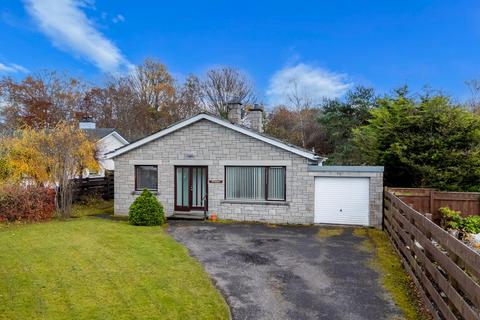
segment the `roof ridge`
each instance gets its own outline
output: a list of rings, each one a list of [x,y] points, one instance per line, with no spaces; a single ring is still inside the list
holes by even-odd
[[[252,129],[229,121],[216,115],[204,111],[192,116],[176,122],[166,127],[143,138],[137,140],[129,144],[107,153],[107,158],[112,158],[136,148],[159,138],[172,132],[192,124],[200,120],[205,119],[211,121],[252,137],[274,145],[280,148],[310,159],[315,160],[326,159],[317,155],[313,152],[299,147],[266,134],[256,131]]]

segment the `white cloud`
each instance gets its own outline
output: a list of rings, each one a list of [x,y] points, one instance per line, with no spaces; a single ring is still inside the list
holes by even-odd
[[[17,72],[27,73],[28,71],[29,70],[24,67],[14,63],[8,64],[0,63],[0,74],[3,73],[19,73]]]
[[[266,93],[269,104],[273,106],[287,103],[289,94],[296,88],[299,94],[306,95],[316,103],[320,102],[323,98],[337,98],[343,95],[351,85],[347,80],[346,75],[331,72],[327,70],[304,63],[299,63],[293,66],[286,67],[278,71],[271,77],[268,89]]]
[[[123,22],[125,21],[125,17],[123,15],[119,14],[116,15],[116,16],[112,18],[112,22],[115,23]]]
[[[29,13],[38,23],[42,32],[50,38],[54,45],[63,50],[68,51],[95,64],[100,69],[107,72],[115,72],[122,71],[129,68],[130,64],[115,45],[100,32],[96,29],[94,23],[86,15],[83,9],[94,3],[78,0],[24,0],[26,8]]]

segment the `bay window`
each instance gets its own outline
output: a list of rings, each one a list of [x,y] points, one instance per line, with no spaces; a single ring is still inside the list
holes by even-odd
[[[285,187],[286,181],[285,167],[243,166],[227,166],[225,169],[225,199],[258,200],[285,201],[286,197]]]

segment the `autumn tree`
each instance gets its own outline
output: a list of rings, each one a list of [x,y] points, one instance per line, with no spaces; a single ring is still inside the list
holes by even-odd
[[[301,111],[293,110],[284,106],[278,106],[271,111],[268,116],[265,128],[266,133],[295,145],[300,146],[304,146],[304,148],[311,150],[323,155],[329,152],[328,145],[324,129],[316,120],[322,110],[316,108],[306,109]]]
[[[55,186],[57,194],[56,201],[57,211],[62,218],[68,218],[71,212],[72,196],[72,179],[81,175],[84,168],[97,169],[98,165],[95,155],[96,155],[95,143],[88,140],[87,136],[77,126],[61,121],[52,128],[36,129],[27,126],[16,132],[13,137],[3,139],[1,148],[6,152],[3,158],[11,173],[8,178],[19,183],[27,182],[47,186]]]
[[[135,140],[150,134],[186,117],[190,116],[200,111],[201,98],[200,81],[196,76],[189,76],[184,83],[178,84],[169,73],[165,66],[157,61],[147,59],[142,65],[138,66],[133,74],[110,76],[106,81],[104,86],[91,88],[85,95],[79,113],[92,116],[100,127],[115,127],[130,140]]]
[[[136,66],[134,72],[128,75],[128,80],[134,92],[137,94],[140,101],[150,106],[158,111],[172,103],[175,95],[175,82],[165,65],[158,61],[148,58],[140,65]]]
[[[201,82],[201,86],[202,92],[201,97],[204,108],[222,117],[226,118],[228,114],[227,103],[234,99],[241,101],[244,104],[252,104],[256,102],[257,98],[255,92],[254,85],[247,75],[240,71],[231,67],[222,67],[220,68],[212,69],[207,72]]]
[[[116,128],[126,137],[130,140],[140,138],[148,134],[152,131],[153,122],[150,118],[150,114],[157,112],[145,104],[141,104],[137,94],[135,93],[128,80],[124,77],[109,77],[103,87],[94,87],[90,89],[86,93],[78,112],[78,119],[82,116],[91,116],[96,122],[98,127],[109,128]]]
[[[99,127],[113,127],[117,129],[130,140],[136,140],[166,127],[172,123],[193,115],[205,109],[223,116],[227,114],[226,103],[235,98],[240,98],[245,103],[255,102],[253,86],[246,75],[235,69],[227,67],[209,70],[203,80],[193,75],[188,76],[185,81],[180,83],[174,79],[165,65],[155,59],[147,59],[128,74],[108,75],[103,85],[90,86],[75,78],[52,71],[29,76],[19,81],[9,78],[0,79],[0,100],[3,107],[0,113],[0,117],[4,120],[0,127],[12,130],[27,126],[38,129],[55,127],[61,121],[74,122],[85,116],[93,117]]]
[[[58,122],[72,119],[75,111],[81,103],[86,86],[83,82],[66,74],[61,74],[54,71],[46,71],[33,75],[31,75],[20,81],[15,80],[7,77],[0,80],[0,97],[4,106],[0,113],[4,120],[4,125],[9,128],[19,128],[25,125],[35,128],[43,128],[54,127]]]

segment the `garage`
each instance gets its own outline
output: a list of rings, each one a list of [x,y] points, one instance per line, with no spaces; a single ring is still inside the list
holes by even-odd
[[[338,224],[347,225],[361,225],[366,226],[370,224],[369,219],[370,177],[315,177],[315,196],[314,223]]]

